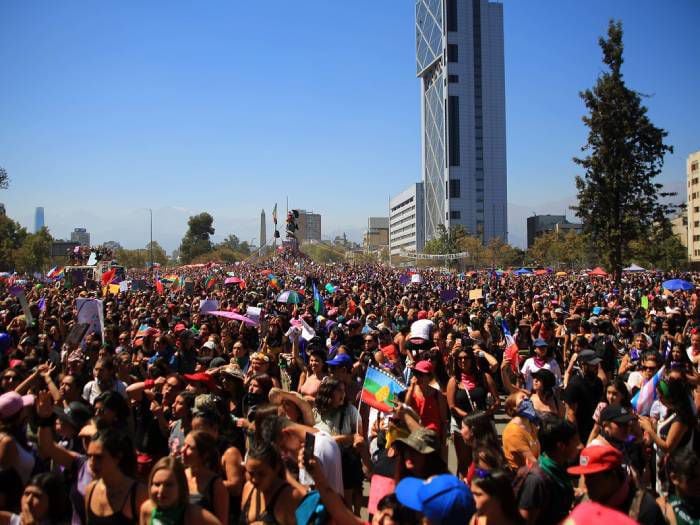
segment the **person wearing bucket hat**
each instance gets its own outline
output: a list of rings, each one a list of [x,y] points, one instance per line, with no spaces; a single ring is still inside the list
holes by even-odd
[[[453,474],[441,474],[425,479],[410,477],[402,479],[396,487],[397,498],[401,504],[419,512],[427,519],[430,525],[461,525],[469,522],[476,509],[473,496],[468,486]]]
[[[34,396],[30,395],[22,396],[13,391],[0,395],[0,427],[2,431],[0,435],[0,477],[0,502],[5,508],[13,509],[18,507],[23,485],[28,482],[37,460],[21,437],[26,419],[26,413],[25,408],[32,406],[34,402]]]
[[[579,459],[579,465],[567,469],[569,474],[583,476],[588,497],[595,502],[623,513],[643,525],[661,525],[665,523],[662,512],[651,493],[637,486],[623,465],[623,454],[613,446],[605,445],[603,446],[589,446],[582,450]]]

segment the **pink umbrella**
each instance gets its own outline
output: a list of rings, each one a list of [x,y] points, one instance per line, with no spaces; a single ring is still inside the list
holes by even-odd
[[[235,312],[227,311],[211,311],[206,314],[240,321],[251,326],[257,326],[257,323],[253,320],[245,316]]]
[[[233,284],[237,284],[243,281],[241,278],[237,277],[229,277],[225,279],[224,284],[226,285]]]

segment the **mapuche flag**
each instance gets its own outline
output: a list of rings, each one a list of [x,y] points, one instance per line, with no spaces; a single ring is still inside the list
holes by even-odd
[[[371,366],[367,370],[361,394],[361,401],[366,404],[383,412],[390,412],[398,405],[398,394],[407,388],[398,380],[389,374]]]

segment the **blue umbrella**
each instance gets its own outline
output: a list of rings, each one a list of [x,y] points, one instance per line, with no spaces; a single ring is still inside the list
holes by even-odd
[[[516,275],[521,275],[532,274],[532,271],[529,270],[525,268],[521,268],[513,272]]]
[[[694,285],[687,281],[680,279],[672,279],[666,281],[662,283],[663,288],[673,291],[680,290],[690,290],[694,289]]]

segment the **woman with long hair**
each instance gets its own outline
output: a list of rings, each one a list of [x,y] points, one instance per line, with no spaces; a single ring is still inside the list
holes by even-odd
[[[172,406],[171,416],[173,421],[170,426],[170,432],[168,442],[168,448],[171,455],[181,460],[181,455],[186,435],[190,432],[192,424],[192,412],[196,396],[190,392],[183,391],[176,396]]]
[[[190,503],[189,496],[188,482],[184,467],[180,461],[170,456],[162,458],[153,466],[148,479],[148,493],[149,497],[140,508],[139,525],[221,525],[220,521],[210,512],[197,505]]]
[[[134,445],[125,433],[110,429],[99,430],[92,436],[87,449],[88,466],[95,479],[86,487],[86,525],[110,525],[133,524],[138,518],[138,510],[146,498],[146,489],[135,479],[136,471],[136,458]]]
[[[25,426],[27,418],[26,409],[32,405],[35,397],[30,395],[22,396],[13,391],[0,395],[0,508],[10,510],[15,512],[19,511],[20,501],[23,486],[28,482],[34,468],[36,460],[27,441]]]
[[[49,524],[53,525],[67,523],[70,510],[66,504],[67,496],[62,479],[59,475],[52,473],[43,473],[33,477],[24,488],[21,499],[21,509],[18,515],[8,512],[0,512],[0,525],[26,525]]]
[[[461,423],[460,434],[463,441],[468,448],[473,451],[473,456],[474,460],[468,466],[466,472],[458,471],[458,476],[462,476],[470,482],[474,474],[474,470],[477,466],[477,449],[492,449],[501,450],[501,441],[497,434],[491,415],[484,411],[478,411],[470,414],[464,417]]]
[[[464,474],[471,462],[471,451],[460,434],[460,428],[462,419],[469,414],[478,411],[485,411],[492,415],[499,406],[499,398],[495,383],[490,374],[481,370],[477,362],[476,357],[471,348],[464,347],[459,349],[454,362],[453,373],[447,385],[447,401],[451,414],[451,430],[458,462],[458,472]],[[491,394],[491,401],[489,404],[489,394]]]
[[[310,353],[307,366],[300,374],[298,392],[308,401],[313,402],[323,379],[329,374],[325,362],[326,358],[325,353],[321,350],[315,350]]]
[[[216,439],[208,432],[194,430],[187,435],[183,449],[183,462],[186,467],[186,474],[189,492],[189,501],[211,512],[224,524],[228,523],[229,517],[229,495],[220,474],[220,457],[218,452]]]
[[[601,430],[600,415],[603,409],[607,406],[619,406],[631,411],[631,397],[624,381],[619,375],[606,386],[605,401],[601,401],[596,408],[593,416],[594,426],[588,439],[588,444],[592,441],[600,434]]]
[[[697,430],[697,421],[692,408],[689,393],[684,383],[678,380],[661,380],[657,386],[657,393],[660,401],[667,410],[666,415],[656,426],[650,418],[644,417],[639,418],[641,428],[647,433],[653,442],[656,451],[657,467],[657,474],[656,491],[663,494],[668,494],[668,479],[666,465],[668,458],[674,451],[693,447],[694,435]]]
[[[502,470],[487,471],[479,469],[471,482],[471,489],[476,505],[476,512],[470,521],[470,525],[489,525],[493,524],[502,525],[520,525],[524,522],[518,511],[518,507],[510,478],[506,472]]]
[[[559,417],[564,417],[565,413],[565,408],[564,403],[559,399],[555,390],[556,382],[556,377],[551,371],[545,368],[542,368],[532,373],[532,392],[530,397],[537,412],[541,415],[548,414],[552,414]]]
[[[355,449],[357,444],[356,435],[362,435],[362,422],[357,408],[346,399],[346,387],[344,382],[333,376],[328,376],[322,381],[315,399],[314,415],[315,419],[315,427],[331,435],[339,446],[341,450],[342,459],[343,479],[346,500],[350,503],[359,503],[358,499],[361,495],[363,477],[361,457]]]
[[[248,479],[243,489],[240,524],[248,524],[291,525],[295,524],[295,510],[303,495],[286,481],[286,471],[281,456],[272,443],[256,441],[249,451],[245,466]]]

